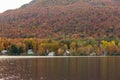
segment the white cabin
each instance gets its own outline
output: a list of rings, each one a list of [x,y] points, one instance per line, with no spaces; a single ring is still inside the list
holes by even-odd
[[[1,52],[3,55],[7,54],[8,51],[6,50],[2,50]]]
[[[27,54],[31,55],[34,54],[34,53],[32,49],[29,49],[27,52]]]
[[[49,52],[48,56],[55,56],[55,52]]]

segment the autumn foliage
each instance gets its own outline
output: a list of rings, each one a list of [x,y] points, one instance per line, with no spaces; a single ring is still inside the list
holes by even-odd
[[[58,40],[48,39],[32,38],[13,38],[15,39],[9,38],[0,38],[0,53],[3,50],[8,50],[8,55],[27,55],[27,51],[31,49],[35,54],[36,55],[44,56],[48,54],[50,52],[55,52],[55,55],[62,56],[66,51],[67,50],[69,51],[71,56],[76,56],[85,55],[83,56],[89,55],[94,52],[95,54],[96,52],[96,56],[99,56],[104,54],[109,55],[120,54],[120,40],[113,40],[109,41],[105,40],[101,40],[99,43],[97,40],[91,39],[92,43],[88,42],[91,40],[89,39],[76,39]]]
[[[0,15],[0,35],[1,37],[18,38],[28,38],[32,37],[46,38],[50,37],[55,38],[67,37],[74,38],[82,38],[91,36],[95,38],[102,37],[106,36],[110,38],[120,38],[120,17],[119,19],[120,13],[120,2],[117,0],[34,0],[29,4],[27,4],[18,9],[14,10],[7,11],[1,14]]]
[[[7,52],[11,55],[15,55],[10,53],[14,53],[18,55],[22,55],[19,53],[27,54],[28,50],[32,50],[35,54],[36,55],[47,55],[49,51],[50,52],[55,52],[55,56],[56,55],[60,56],[69,51],[71,56],[88,55],[92,55],[96,53],[96,55],[110,55],[119,54],[120,52],[120,1],[118,0],[31,0],[33,1],[28,4],[26,4],[19,8],[14,10],[9,10],[5,12],[0,14],[0,51],[4,50],[8,50],[10,52]]]

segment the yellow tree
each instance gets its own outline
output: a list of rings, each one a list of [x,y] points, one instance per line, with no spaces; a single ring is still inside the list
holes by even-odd
[[[76,49],[77,44],[75,43],[77,42],[72,42],[70,45],[71,50],[72,49]]]
[[[91,45],[90,44],[86,46],[85,49],[85,53],[88,55],[95,49],[91,46],[93,45]]]
[[[110,41],[112,42],[108,42],[108,46],[107,46],[106,50],[109,55],[113,54],[117,52],[117,44],[116,46],[115,41]]]
[[[0,50],[1,52],[4,48],[4,43],[0,38]]]

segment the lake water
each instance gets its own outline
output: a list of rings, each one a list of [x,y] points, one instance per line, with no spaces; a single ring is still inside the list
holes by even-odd
[[[0,58],[0,80],[120,80],[120,57],[58,57],[54,58],[54,57],[45,58],[39,57],[41,58]]]

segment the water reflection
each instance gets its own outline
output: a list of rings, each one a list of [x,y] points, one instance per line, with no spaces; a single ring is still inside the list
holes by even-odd
[[[46,58],[34,59],[36,58],[30,59],[0,59],[0,80],[119,80],[120,78],[119,73],[120,75],[119,69],[120,71],[120,58],[118,57],[81,57],[79,58]]]

